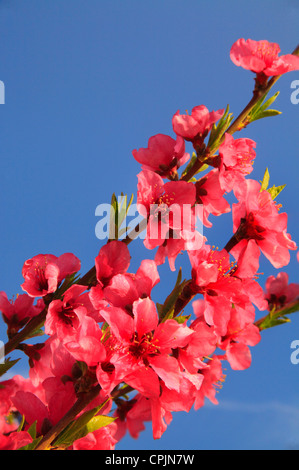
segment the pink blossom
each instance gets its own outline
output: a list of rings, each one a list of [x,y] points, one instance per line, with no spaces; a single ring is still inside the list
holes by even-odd
[[[289,283],[289,278],[288,274],[284,272],[280,272],[276,277],[272,275],[267,278],[266,285],[265,297],[268,303],[269,310],[272,310],[273,307],[280,308],[284,307],[289,303],[295,300],[299,297],[299,284],[295,283]]]
[[[148,170],[145,170],[138,174],[138,192],[137,197],[138,209],[141,215],[148,219],[147,230],[147,235],[144,243],[147,248],[150,249],[160,246],[170,238],[173,239],[181,240],[181,231],[184,230],[184,206],[190,210],[195,203],[196,191],[193,184],[182,181],[175,181],[164,184],[163,179],[155,173]]]
[[[79,325],[74,336],[64,340],[65,347],[77,361],[84,361],[89,367],[97,366],[99,362],[104,361],[106,357],[106,353],[104,345],[102,343],[102,332],[99,326],[94,319],[86,315],[86,310],[84,307],[80,307],[75,311],[79,321]]]
[[[213,326],[209,326],[205,321],[203,317],[199,317],[189,326],[194,332],[189,341],[187,347],[183,348],[179,350],[179,359],[181,366],[191,374],[194,374],[194,377],[188,376],[197,389],[200,389],[202,384],[203,378],[202,374],[197,374],[198,370],[208,367],[204,361],[205,357],[210,356],[216,349],[218,340],[218,336]],[[201,304],[202,300],[197,300],[193,302],[193,308],[198,313],[197,309]]]
[[[133,439],[137,439],[141,431],[145,430],[144,421],[151,421],[151,415],[148,407],[146,408],[146,412],[144,412],[144,409],[140,409],[139,404],[142,396],[138,393],[133,399],[129,400],[123,400],[119,399],[117,405],[117,409],[114,414],[115,419],[116,417],[117,431],[115,437],[119,442],[125,435],[127,431]]]
[[[74,284],[63,294],[63,300],[53,300],[49,305],[45,323],[45,333],[50,336],[57,334],[57,336],[61,341],[65,342],[67,338],[71,338],[75,336],[77,331],[81,324],[80,319],[86,315],[96,319],[94,321],[104,321],[98,313],[93,307],[88,294],[84,293],[87,287]],[[107,305],[107,302],[102,301],[100,305],[102,308]]]
[[[138,393],[136,403],[130,412],[130,417],[139,420],[147,421],[151,421],[152,423],[153,439],[160,439],[164,432],[166,431],[167,427],[172,421],[172,417],[171,413],[163,408],[163,405],[160,399],[155,397],[151,398],[146,398]]]
[[[16,299],[9,301],[5,292],[0,292],[0,309],[2,312],[4,321],[8,326],[8,334],[13,335],[29,321],[33,317],[39,314],[43,310],[44,306],[44,302],[40,299],[38,300],[36,305],[33,305],[34,299],[26,294],[18,295]]]
[[[258,327],[251,323],[247,323],[244,320],[243,310],[235,306],[231,311],[230,320],[227,329],[227,333],[218,344],[222,349],[226,350],[226,356],[233,370],[243,370],[249,368],[251,364],[251,354],[248,346],[255,346],[260,342],[261,336]]]
[[[245,176],[251,173],[253,169],[253,162],[256,156],[254,149],[256,147],[256,143],[252,140],[247,138],[234,139],[230,134],[226,133],[225,136],[224,141],[219,148],[219,155],[221,158],[221,162],[219,170],[219,177],[221,188],[227,192],[229,192],[235,188],[243,183]]]
[[[78,258],[70,252],[57,257],[53,255],[38,255],[30,259],[25,262],[22,270],[22,274],[25,280],[21,287],[32,297],[39,297],[46,296],[47,294],[55,292],[61,281],[69,275],[76,273],[80,270],[81,264]]]
[[[47,406],[43,403],[41,399],[37,397],[34,393],[30,392],[19,391],[11,398],[12,402],[21,415],[25,416],[27,424],[30,426],[37,420],[37,432],[41,435],[44,422],[49,422],[49,412]]]
[[[67,381],[64,377],[49,377],[43,382],[42,386],[45,391],[45,402],[47,406],[49,423],[54,425],[60,421],[66,413],[66,410],[68,410],[73,406],[77,399],[75,392],[73,383],[71,381]]]
[[[152,289],[160,282],[160,278],[155,261],[151,260],[143,260],[136,274],[131,273],[119,274],[115,275],[104,289],[103,294],[109,303],[116,307],[124,308],[132,305],[132,303],[140,298],[150,297]],[[96,294],[95,289],[92,294],[93,298]]]
[[[178,255],[184,251],[186,246],[186,242],[182,236],[180,240],[171,238],[167,239],[167,242],[159,246],[155,256],[155,260],[158,265],[161,265],[165,263],[166,257],[168,260],[171,271],[176,271],[175,262]]]
[[[194,292],[203,294],[205,301],[204,316],[205,320],[209,325],[213,325],[217,334],[221,336],[225,334],[230,315],[230,310],[232,302],[237,300],[241,300],[240,284],[236,278],[230,276],[229,272],[232,267],[229,259],[229,255],[223,250],[219,252],[213,249],[209,245],[204,245],[200,250],[188,252],[192,267],[192,276]]]
[[[297,248],[295,243],[287,232],[287,213],[279,213],[277,206],[268,191],[265,190],[261,191],[261,185],[257,181],[251,180],[245,180],[244,184],[235,191],[236,196],[240,202],[237,204],[233,204],[233,229],[235,233],[239,228],[239,243],[231,249],[231,252],[238,262],[238,269],[237,273],[239,277],[252,277],[258,270],[260,250],[272,264],[276,268],[280,268],[288,264],[290,260],[289,250],[294,250]]]
[[[25,431],[35,422],[37,422],[37,435],[44,434],[64,416],[67,410],[69,410],[76,401],[76,397],[72,383],[67,381],[63,383],[60,378],[48,377],[40,387],[43,389],[43,393],[38,393],[38,390],[26,391],[19,390],[11,399],[12,402],[16,409],[20,414],[25,416],[26,422]]]
[[[256,41],[250,39],[246,40],[242,38],[236,41],[233,45],[230,52],[230,56],[235,65],[239,66],[257,73],[258,74],[263,74],[267,76],[274,76],[283,74],[290,71],[299,70],[299,57],[291,54],[279,56],[280,49],[279,45],[275,43],[271,43],[266,40]]]
[[[202,143],[205,137],[211,129],[214,123],[218,121],[222,116],[224,114],[224,110],[221,110],[209,112],[207,108],[203,105],[193,107],[191,115],[187,114],[183,114],[181,115],[179,111],[174,115],[172,120],[173,128],[174,132],[178,135],[184,138],[185,140],[193,142],[195,146]]]
[[[225,192],[225,190],[221,188],[220,182],[219,171],[216,169],[211,171],[206,175],[195,183],[196,191],[196,198],[197,204],[196,212],[198,216],[202,221],[204,225],[208,227],[212,227],[212,223],[210,222],[208,218],[210,214],[217,216],[231,211],[230,205],[223,196]]]
[[[98,282],[102,287],[109,283],[109,282],[113,276],[127,272],[130,264],[131,257],[127,246],[123,242],[114,240],[105,245],[101,248],[99,253],[95,260],[95,264],[97,277]]]
[[[174,175],[178,168],[183,165],[189,160],[190,156],[189,154],[185,152],[185,143],[182,137],[177,136],[176,140],[166,135],[159,134],[150,138],[148,142],[148,148],[142,148],[138,150],[133,150],[133,156],[138,162],[142,164],[142,170],[150,170],[155,172],[164,177],[166,177]]]
[[[117,430],[117,423],[114,422],[94,432],[88,434],[84,437],[75,441],[72,446],[72,449],[76,451],[89,450],[114,450],[115,446],[118,441],[115,438],[115,434]]]
[[[218,389],[221,388],[225,378],[222,367],[221,359],[222,358],[214,355],[212,359],[207,362],[208,368],[201,370],[201,374],[203,375],[203,382],[201,388],[195,392],[195,400],[194,405],[195,411],[204,406],[205,400],[207,397],[213,404],[217,405],[218,403],[216,396]]]
[[[53,375],[52,366],[53,362],[53,358],[57,348],[60,341],[54,336],[49,338],[44,342],[44,346],[38,352],[38,356],[30,357],[29,366],[30,364],[29,376],[32,383],[36,388],[48,377]],[[64,357],[64,365],[68,364],[67,363]]]
[[[100,312],[110,326],[115,339],[109,346],[115,350],[111,352],[110,362],[113,366],[114,375],[122,371],[124,375],[121,379],[146,396],[158,396],[160,391],[159,378],[163,380],[168,388],[179,390],[180,384],[180,372],[178,362],[171,354],[173,348],[185,346],[188,342],[188,338],[193,332],[187,327],[179,324],[174,320],[167,320],[159,325],[157,312],[154,302],[147,298],[134,302],[132,316],[120,309],[111,308]],[[102,366],[97,369],[98,380],[104,389],[104,378]]]
[[[226,335],[227,327],[231,314],[231,306],[234,304],[246,311],[246,317],[254,319],[255,315],[254,304],[262,311],[267,308],[262,289],[256,281],[252,279],[241,279],[236,275],[238,271],[235,266],[235,263],[230,261],[229,254],[224,250],[219,251],[212,248],[208,245],[204,245],[200,250],[188,252],[192,268],[192,279],[193,283],[192,288],[194,292],[204,295],[205,304],[201,304],[202,308],[201,313],[208,325],[213,325],[217,335],[222,336]]]
[[[172,412],[177,412],[182,411],[189,412],[193,406],[194,400],[194,387],[188,380],[182,377],[180,391],[167,388],[165,384],[161,381],[161,392],[159,397],[151,397],[147,398],[139,394],[135,397],[133,406],[130,409],[126,415],[126,424],[132,437],[137,438],[140,431],[144,429],[143,421],[152,421],[153,439],[160,439],[163,434],[172,420]],[[137,426],[135,429],[135,424],[137,421]]]
[[[18,421],[14,417],[17,411],[12,402],[10,398],[16,394],[20,390],[29,390],[32,388],[29,380],[25,379],[21,375],[16,375],[11,379],[2,381],[0,384],[0,437],[2,433],[7,435],[12,432],[16,431],[19,425]]]
[[[20,432],[13,432],[8,435],[2,435],[0,433],[0,450],[7,451],[16,450],[20,449],[25,446],[26,446],[32,442],[32,438],[28,432],[22,431]]]

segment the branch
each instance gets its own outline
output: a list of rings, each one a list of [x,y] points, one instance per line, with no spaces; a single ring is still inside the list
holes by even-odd
[[[244,126],[243,125],[250,112],[258,101],[269,92],[273,85],[274,85],[282,75],[278,75],[271,78],[267,84],[262,88],[256,87],[252,98],[240,114],[226,131],[228,133],[232,134]],[[42,327],[46,317],[47,311],[46,307],[38,316],[33,318],[28,324],[4,346],[5,356],[17,348],[21,342],[28,338],[35,329]],[[222,142],[224,138],[224,135],[211,155],[208,147],[203,147],[201,151],[198,153],[198,157],[193,167],[180,180],[189,181],[205,163],[206,160],[214,156]],[[96,270],[94,265],[86,274],[76,281],[76,284],[84,285],[90,288],[96,281]],[[127,236],[123,241],[127,246],[137,237],[139,233],[146,229],[147,220],[143,219]],[[226,246],[227,251],[230,251],[237,241],[234,236]],[[299,55],[299,44],[292,53],[294,55]]]
[[[257,321],[255,324],[261,331],[278,325],[283,323],[290,322],[290,320],[284,316],[299,311],[299,299],[296,299],[295,301],[277,310],[273,310],[265,316]]]
[[[39,314],[31,319],[23,329],[7,342],[5,346],[4,345],[5,356],[17,348],[19,344],[30,337],[35,330],[42,327],[46,318],[48,307],[45,307]]]
[[[265,86],[261,87],[256,86],[253,93],[253,96],[249,102],[225,132],[231,134],[232,135],[237,131],[243,128],[250,113],[259,100],[266,96],[275,83],[276,83],[281,76],[282,75],[278,75],[271,78]],[[225,133],[216,148],[213,148],[213,152],[210,153],[209,147],[206,147],[202,153],[198,153],[198,157],[192,168],[188,172],[188,173],[181,178],[181,180],[188,181],[196,174],[205,163],[207,159],[213,157],[219,148],[224,139]],[[299,55],[299,44],[292,53],[294,55]]]

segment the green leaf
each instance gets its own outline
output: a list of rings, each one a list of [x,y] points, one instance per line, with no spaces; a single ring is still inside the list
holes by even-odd
[[[32,438],[32,439],[36,439],[37,429],[36,431],[37,421],[36,421],[29,427],[28,432]]]
[[[268,169],[267,167],[263,178],[263,179],[261,183],[261,187],[260,191],[267,190],[268,186],[269,186],[270,176]]]
[[[292,321],[288,318],[283,317],[277,318],[270,318],[270,316],[269,316],[265,318],[265,319],[259,326],[260,330],[264,330],[287,323],[289,323]]]
[[[128,203],[128,196],[121,193],[121,197],[117,199],[115,194],[112,195],[111,204],[110,218],[109,235],[109,240],[113,240],[118,239],[127,231],[128,227],[122,228],[121,227],[125,220],[129,209],[132,203],[134,198],[133,193]]]
[[[264,330],[279,325],[283,324],[288,323],[292,320],[285,316],[299,311],[299,300],[297,299],[298,300],[294,302],[277,311],[275,307],[272,309],[266,317],[261,320],[263,321],[258,322],[258,325],[260,330]]]
[[[267,167],[262,181],[261,182],[261,187],[260,191],[267,190],[270,194],[273,200],[276,198],[285,187],[286,185],[277,186],[277,188],[275,185],[270,188],[269,189],[270,175]]]
[[[22,415],[22,418],[17,430],[17,432],[21,432],[25,423],[25,415]]]
[[[270,98],[266,100],[268,93],[265,95],[259,100],[258,101],[250,113],[250,117],[254,117],[270,107],[274,102],[280,93],[278,90],[271,98]]]
[[[164,322],[169,319],[173,319],[174,317],[174,308],[169,309],[166,313],[163,313],[163,319],[162,321]]]
[[[267,189],[271,196],[273,200],[275,199],[286,186],[287,185],[283,185],[276,187],[277,186],[270,187],[272,188]]]
[[[9,357],[5,362],[4,364],[0,364],[0,376],[4,375],[7,371],[11,369],[20,359],[21,358],[14,360],[11,361]]]
[[[274,116],[281,114],[281,112],[277,110],[268,108],[271,106],[278,96],[280,92],[278,91],[270,98],[266,100],[267,94],[260,99],[256,104],[249,114],[248,117],[248,122],[252,122],[262,118]]]
[[[270,117],[282,114],[280,111],[272,109],[268,109],[258,114],[254,119],[254,121],[258,120],[263,118]],[[253,122],[252,120],[249,122]]]
[[[189,315],[181,315],[177,317],[174,318],[174,320],[176,320],[179,324],[183,324],[190,319],[192,315],[191,314]]]
[[[219,121],[218,124],[214,124],[211,130],[209,139],[207,147],[210,149],[210,153],[213,153],[214,149],[216,149],[219,145],[222,138],[225,132],[229,127],[233,119],[233,114],[229,112],[229,105],[227,105],[225,112],[222,117]]]
[[[103,427],[107,426],[113,422],[117,419],[112,417],[101,415],[97,416],[96,416],[89,421],[86,425],[84,429],[84,435],[85,435],[91,432],[94,432]]]
[[[119,227],[121,227],[127,215],[129,209],[134,199],[134,194],[132,194],[128,204],[127,199],[128,199],[127,195],[123,195],[122,193],[122,198],[120,206],[121,206],[119,213]]]
[[[26,339],[28,339],[39,336],[44,336],[45,334],[44,330],[40,328],[37,328],[37,329],[33,331],[28,335],[27,334]]]
[[[81,415],[77,420],[73,422],[58,436],[53,445],[55,447],[68,447],[76,440],[86,436],[89,432],[93,432],[112,423],[116,418],[101,415],[99,416],[95,416],[103,407],[107,402],[106,400],[102,405],[86,412]]]
[[[185,176],[188,172],[193,166],[195,163],[197,159],[197,156],[195,152],[194,151],[191,157],[191,159],[189,163],[185,169],[182,174],[182,176]]]
[[[111,201],[110,220],[109,233],[109,240],[114,240],[118,237],[115,236],[118,234],[118,215],[119,215],[118,211],[119,211],[117,198],[116,197],[114,192],[111,199]]]

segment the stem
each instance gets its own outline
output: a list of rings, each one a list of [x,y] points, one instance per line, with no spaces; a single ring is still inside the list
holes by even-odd
[[[176,301],[174,309],[174,317],[178,316],[179,313],[187,306],[189,302],[193,299],[197,292],[193,288],[193,282],[191,279],[185,286],[181,294]]]
[[[239,227],[232,237],[231,238],[227,243],[224,248],[228,253],[243,239],[244,239],[244,235],[246,234],[246,219],[241,219],[241,222]]]
[[[4,348],[5,354],[6,355],[16,349],[19,345],[19,344],[31,336],[32,332],[41,327],[42,327],[46,318],[48,308],[46,306],[41,313],[31,319],[23,329],[11,339],[7,342]]]
[[[180,178],[181,181],[185,181],[188,182],[205,164],[205,159],[206,159],[210,156],[209,151],[209,149],[204,146],[198,151],[197,152],[197,159],[194,164],[185,175]]]
[[[137,224],[137,225],[127,236],[124,240],[122,240],[124,244],[129,245],[133,240],[137,238],[140,233],[144,231],[147,227],[147,219],[144,218],[141,222]]]
[[[255,326],[259,327],[260,331],[264,330],[273,326],[275,326],[275,320],[278,320],[288,314],[295,313],[293,312],[299,311],[299,299],[296,299],[296,300],[281,308],[273,312],[269,312],[267,315],[255,322]],[[271,325],[271,321],[274,321],[273,325]]]
[[[91,287],[96,281],[96,269],[94,265],[82,278],[78,279],[76,283],[80,285]]]

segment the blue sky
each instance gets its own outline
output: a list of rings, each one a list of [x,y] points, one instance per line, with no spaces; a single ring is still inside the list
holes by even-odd
[[[1,238],[0,251],[0,290],[6,291],[9,297],[21,292],[23,261],[39,253],[60,254],[71,251],[82,260],[82,273],[91,267],[102,243],[95,237],[95,210],[99,203],[109,203],[112,193],[136,193],[136,174],[141,170],[131,155],[133,149],[147,146],[148,137],[158,133],[173,135],[171,121],[173,114],[204,103],[210,110],[224,108],[228,103],[235,117],[250,99],[253,85],[253,74],[233,65],[229,57],[230,46],[239,38],[264,39],[279,43],[283,53],[290,53],[298,43],[299,8],[296,0],[253,1],[157,0],[146,1],[134,0],[25,0],[0,0],[0,78],[5,84],[5,105],[0,106],[0,170],[1,178],[0,201]],[[119,444],[118,449],[283,449],[299,447],[299,419],[298,366],[290,364],[291,342],[299,338],[299,320],[294,314],[292,324],[263,332],[263,341],[253,349],[253,364],[250,370],[235,373],[227,365],[227,379],[219,395],[220,406],[209,405],[197,412],[174,414],[173,422],[160,441],[152,441],[150,425],[137,442],[127,437]],[[291,103],[291,82],[299,78],[299,72],[293,72],[281,78],[273,91],[281,90],[275,106],[283,113],[279,116],[256,122],[242,133],[257,142],[257,157],[252,177],[260,181],[268,165],[272,185],[288,184],[278,199],[289,216],[289,231],[295,241],[299,241],[297,190],[298,180],[298,148],[297,143],[299,106]],[[231,236],[231,214],[213,220],[213,227],[206,235],[212,244],[223,246]],[[174,278],[166,264],[159,270],[163,280],[153,293],[154,299],[161,302]],[[138,241],[130,246],[132,257],[131,271],[137,269],[142,258],[155,256]],[[298,282],[298,263],[293,252],[291,263],[286,269],[292,282]],[[262,261],[260,282],[263,286],[268,275],[276,272],[267,261]],[[27,374],[26,363],[22,362],[14,372]],[[5,328],[0,324],[0,339],[5,340]],[[187,273],[189,265],[182,257],[182,266]]]

